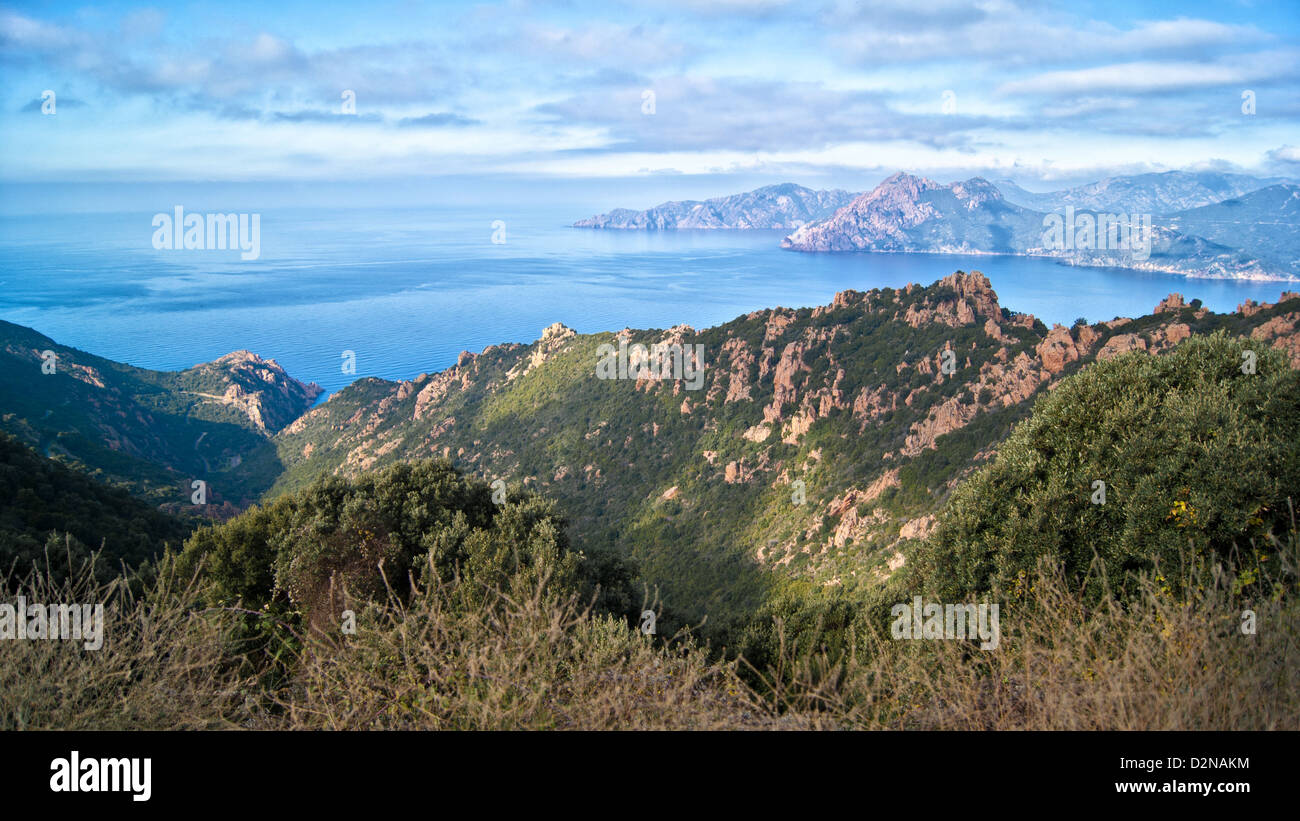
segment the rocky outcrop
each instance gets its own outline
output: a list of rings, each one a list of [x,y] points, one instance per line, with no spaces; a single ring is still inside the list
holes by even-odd
[[[956,296],[952,298],[938,297],[931,299],[927,297],[919,306],[909,306],[902,319],[912,327],[917,328],[934,324],[956,327],[976,324],[978,318],[984,318],[987,326],[991,322],[996,328],[1003,318],[997,297],[985,275],[977,270],[970,273],[957,272],[939,281],[941,287],[955,292]]]
[[[993,362],[988,362],[981,366],[980,375],[972,389],[977,401],[981,401],[980,396],[987,390],[991,396],[990,406],[995,405],[1009,407],[1029,399],[1051,375],[1039,366],[1039,362],[1022,351],[1008,363],[1005,348]]]
[[[193,387],[191,392],[207,401],[214,401],[232,408],[247,418],[251,427],[264,433],[274,433],[290,424],[307,410],[324,389],[314,383],[304,384],[289,376],[274,359],[265,359],[247,350],[240,350],[225,355],[211,362],[197,365],[179,374],[177,379],[184,385]],[[210,388],[214,382],[225,388],[219,395]]]
[[[1053,376],[1061,373],[1069,363],[1077,361],[1088,354],[1098,339],[1098,334],[1088,325],[1078,325],[1072,330],[1058,324],[1049,330],[1046,337],[1036,348],[1037,355],[1047,373]]]
[[[1291,367],[1300,369],[1300,334],[1297,334],[1297,326],[1300,322],[1300,313],[1291,313],[1274,317],[1258,327],[1252,330],[1251,335],[1253,339],[1272,343],[1272,347],[1281,350],[1289,356]]]
[[[784,405],[794,402],[798,394],[796,378],[800,373],[809,370],[803,358],[817,346],[826,342],[825,333],[810,331],[804,339],[794,341],[785,346],[781,356],[773,372],[773,395],[771,404],[764,409],[764,418],[768,421],[780,421],[782,417],[782,409]]]
[[[1241,303],[1237,307],[1237,312],[1246,317],[1250,317],[1275,306],[1269,303],[1261,303],[1252,299],[1248,299]],[[1279,304],[1293,299],[1300,298],[1300,292],[1288,291],[1283,291],[1280,296],[1279,300]]]
[[[899,535],[904,539],[912,539],[917,540],[926,538],[933,532],[936,522],[936,518],[932,513],[927,515],[907,522],[901,527]]]
[[[1268,307],[1268,304],[1262,304],[1252,299],[1248,299],[1243,302],[1238,304],[1236,312],[1245,317],[1251,317]]]
[[[432,377],[420,390],[416,397],[413,418],[417,420],[421,419],[433,409],[438,407],[452,389],[460,389],[468,386],[470,382],[469,373],[465,367],[457,365]]]
[[[534,345],[529,357],[510,371],[506,377],[507,381],[511,381],[528,373],[548,361],[572,339],[576,336],[576,331],[557,322],[544,329],[541,336]]]
[[[898,408],[897,394],[886,389],[883,384],[875,388],[862,388],[853,402],[852,411],[854,417],[861,419],[863,428],[869,422],[886,413]]]
[[[1080,359],[1080,354],[1068,329],[1061,325],[1057,324],[1049,331],[1047,337],[1036,347],[1036,352],[1045,369],[1051,374],[1055,375],[1063,371],[1067,363]]]
[[[753,469],[747,466],[744,459],[728,462],[724,469],[724,481],[729,484],[744,483],[749,482],[753,476]]]
[[[1173,347],[1191,336],[1191,331],[1188,325],[1180,323],[1171,323],[1158,329],[1152,334],[1153,344],[1153,350],[1160,351]]]
[[[971,421],[979,411],[977,403],[964,403],[961,396],[950,398],[931,410],[923,420],[912,425],[900,452],[901,456],[915,456],[925,449],[935,447],[935,441],[938,437],[963,427]]]
[[[727,340],[722,347],[721,352],[722,358],[729,363],[728,380],[724,402],[730,403],[750,399],[750,373],[755,361],[754,353],[741,339],[733,338]]]
[[[784,248],[805,251],[927,251],[949,253],[1012,252],[1033,246],[1041,232],[1041,215],[1005,201],[997,188],[979,177],[949,185],[899,172],[825,219],[803,226],[781,242]]]
[[[852,541],[858,541],[874,526],[883,523],[887,518],[881,510],[874,510],[866,516],[859,513],[859,509],[873,502],[887,489],[899,486],[898,469],[893,469],[883,473],[866,488],[862,490],[852,488],[831,500],[826,508],[825,517],[838,520],[827,542],[828,546],[841,549]]]
[[[1186,307],[1190,307],[1185,303],[1182,295],[1178,293],[1171,293],[1163,300],[1158,303],[1153,310],[1151,314],[1159,314],[1169,312],[1177,312]]]
[[[1135,350],[1147,350],[1147,343],[1142,337],[1136,334],[1117,334],[1109,339],[1097,354],[1097,359],[1104,360]]]
[[[925,418],[911,425],[903,446],[896,455],[902,457],[914,457],[924,450],[934,448],[938,438],[961,428],[973,421],[984,410],[996,407],[1007,407],[1027,400],[1043,385],[1055,376],[1038,361],[1022,351],[1011,361],[1007,361],[1006,349],[1001,349],[994,361],[984,363],[969,389],[971,401],[963,393],[949,398],[931,409]],[[910,393],[904,403],[910,405],[913,397]]]

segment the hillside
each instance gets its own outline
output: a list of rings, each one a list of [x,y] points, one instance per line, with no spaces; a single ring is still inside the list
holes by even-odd
[[[904,566],[912,546],[931,532],[935,514],[959,479],[986,460],[1044,390],[1090,362],[1133,350],[1163,352],[1187,337],[1221,329],[1271,344],[1300,366],[1300,301],[1289,291],[1280,305],[1243,304],[1236,313],[1219,316],[1173,294],[1146,317],[1055,328],[1002,307],[986,276],[958,272],[929,286],[841,292],[829,306],[761,310],[699,332],[686,326],[581,335],[556,323],[531,345],[507,344],[462,354],[455,367],[406,381],[359,380],[304,414],[316,389],[291,380],[275,363],[242,351],[179,373],[148,372],[60,346],[33,331],[9,325],[0,375],[7,379],[2,424],[32,448],[173,511],[196,512],[189,497],[191,476],[209,481],[208,515],[223,519],[254,502],[304,487],[319,475],[356,475],[399,462],[440,457],[487,482],[504,479],[511,499],[525,488],[557,501],[578,549],[627,557],[666,604],[669,623],[726,623],[795,585],[854,593],[872,589]],[[699,379],[597,379],[601,345],[698,344]],[[60,353],[55,374],[39,372],[44,349]]]
[[[997,185],[1007,200],[1028,209],[1044,212],[1060,211],[1069,206],[1083,210],[1154,214],[1159,215],[1201,207],[1236,197],[1285,181],[1277,178],[1259,178],[1247,175],[1213,172],[1168,171],[1169,172],[1110,177],[1096,182],[1061,190],[1043,193],[1030,192],[1009,181],[997,181]]]
[[[870,251],[960,253],[1017,253],[1041,243],[1042,215],[1007,202],[992,184],[978,178],[948,185],[902,173],[891,176],[871,191],[859,196],[829,218],[800,228],[782,242],[782,247],[802,251]]]
[[[698,229],[792,229],[803,223],[828,216],[851,200],[854,194],[840,190],[813,190],[792,183],[764,187],[745,193],[699,201],[681,201],[667,202],[645,211],[620,209],[578,221],[573,226],[581,228],[647,230]]]
[[[499,478],[556,499],[571,525],[576,548],[612,548],[638,562],[643,580],[658,587],[667,607],[685,620],[726,620],[801,579],[817,587],[857,590],[873,587],[904,564],[911,544],[930,533],[934,514],[959,478],[988,458],[1041,392],[1089,362],[1133,350],[1163,352],[1188,336],[1223,329],[1280,347],[1300,366],[1300,300],[1292,293],[1279,306],[1244,305],[1239,313],[1216,315],[1173,294],[1146,317],[1050,330],[1033,317],[1004,310],[983,274],[958,272],[929,286],[841,293],[826,307],[760,310],[714,328],[625,331],[584,335],[554,324],[532,345],[510,344],[462,354],[456,367],[407,381],[358,380],[274,436],[285,471],[269,495],[302,487],[321,472],[350,475],[402,461],[438,455],[489,481]],[[703,345],[705,371],[699,391],[673,380],[609,380],[594,378],[599,345],[621,343]]]
[[[1112,238],[1105,213],[1070,209],[1050,214],[1023,208],[1008,201],[995,185],[978,178],[948,185],[905,174],[896,174],[827,218],[803,226],[782,241],[782,248],[804,252],[851,251],[1034,255],[1052,257],[1067,265],[1118,267],[1210,278],[1284,279],[1292,275],[1288,267],[1242,249],[1234,236],[1218,233],[1228,244],[1217,243],[1153,219],[1149,211],[1121,211],[1119,221],[1133,226],[1131,239],[1122,239],[1118,228]],[[1275,252],[1278,247],[1269,234],[1257,235],[1258,254]],[[1049,228],[1055,219],[1057,234]]]
[[[304,412],[322,391],[317,385],[305,385],[289,377],[277,363],[242,350],[179,372],[154,371],[118,363],[60,344],[28,328],[0,320],[0,428],[46,456],[59,458],[110,484],[124,486],[136,494],[160,504],[189,505],[192,480],[209,482],[208,505],[215,516],[223,502],[242,507],[257,498],[280,471],[268,444],[270,436]]]
[[[1263,258],[1295,275],[1300,275],[1300,184],[1278,184],[1216,203],[1172,214],[1164,222],[1171,229],[1205,238],[1225,246],[1238,247]]]
[[[1162,355],[1111,356],[1053,384],[988,465],[960,484],[940,512],[939,525],[884,587],[847,596],[839,585],[790,585],[717,632],[678,632],[671,604],[646,602],[660,616],[657,633],[638,630],[634,580],[623,562],[570,543],[556,504],[528,493],[497,499],[498,490],[437,460],[420,459],[352,477],[319,476],[308,486],[195,535],[123,595],[121,581],[37,578],[18,590],[31,601],[111,601],[112,637],[95,652],[68,652],[53,641],[12,641],[0,670],[0,718],[8,729],[895,729],[1292,729],[1300,716],[1295,581],[1300,552],[1291,505],[1299,475],[1300,382],[1294,333],[1300,294],[1279,306],[1246,305],[1231,317],[1215,317],[1172,296],[1150,317],[1126,322],[1097,352],[1172,342],[1194,324],[1198,332]],[[993,597],[991,626],[979,615],[978,635],[924,634],[953,641],[899,641],[897,603],[923,595]],[[899,292],[922,297],[903,316],[956,329],[988,305],[982,278],[955,275],[948,284]],[[45,478],[76,476],[18,445],[19,463],[39,478],[21,483],[20,496],[49,497]],[[544,370],[572,336],[555,326],[519,365]],[[843,295],[829,313],[866,303],[900,301],[877,293]],[[1089,479],[1101,475],[1113,486],[1105,504],[1090,502]],[[1248,351],[1257,355],[1259,371],[1245,374],[1238,364]],[[1061,364],[1066,335],[1041,363]],[[1100,342],[1079,325],[1079,338],[1090,351]]]
[[[843,191],[816,191],[789,184],[703,201],[670,202],[646,211],[619,209],[577,222],[575,227],[635,230],[778,228],[791,231],[780,246],[795,251],[1048,255],[1067,265],[1116,267],[1197,277],[1272,280],[1300,279],[1297,249],[1300,244],[1287,202],[1294,186],[1243,175],[1181,171],[1110,178],[1084,186],[1043,194],[1033,194],[1006,180],[996,185],[981,178],[946,184],[900,172],[889,177],[872,190],[855,196]],[[1122,233],[1110,231],[1112,221],[1126,225]],[[1141,232],[1128,240],[1128,225]],[[1055,220],[1058,234],[1049,230]]]
[[[177,549],[195,524],[166,514],[120,489],[107,487],[54,460],[43,458],[8,434],[0,433],[0,577],[11,583],[24,578],[32,569],[47,567],[46,555],[55,578],[63,578],[68,567],[88,558],[90,551],[103,551],[96,569],[101,580],[119,572],[123,563],[133,569],[160,554],[166,545]]]
[[[16,642],[0,689],[23,709],[0,710],[11,726],[163,727],[362,728],[678,727],[865,728],[1295,727],[1295,528],[1289,504],[1300,469],[1294,428],[1300,392],[1300,293],[1218,315],[1173,293],[1145,317],[1054,328],[1003,308],[983,274],[958,272],[929,286],[842,292],[826,307],[760,310],[719,326],[580,335],[556,323],[535,344],[493,346],[445,371],[404,382],[362,379],[261,442],[283,472],[260,506],[188,536],[182,551],[119,583],[107,562],[93,580],[72,572],[92,547],[136,565],[189,532],[191,526],[0,435],[0,554],[21,572],[51,555],[46,574],[19,588],[32,601],[106,600],[127,587],[103,652],[67,655],[49,642]],[[973,642],[895,642],[891,608],[920,594],[1001,599],[1006,641],[987,654]],[[675,379],[606,379],[601,344],[680,342],[705,366]],[[259,361],[242,353],[184,377],[209,381]],[[1249,642],[1238,638],[1244,608],[1270,627]],[[1088,499],[1092,477],[1106,476],[1111,496],[1102,508]],[[55,661],[69,665],[65,688],[45,684]],[[650,638],[636,627],[645,607],[658,619]],[[1100,588],[1091,570],[1095,547],[1108,570]],[[1240,368],[1246,350],[1258,353],[1258,375]],[[1134,697],[1159,709],[1132,712]],[[1168,680],[1191,682],[1171,697]],[[115,375],[127,367],[94,360]]]

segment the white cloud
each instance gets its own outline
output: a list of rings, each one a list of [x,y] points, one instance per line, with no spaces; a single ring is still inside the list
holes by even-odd
[[[1278,76],[1284,65],[1294,68],[1296,61],[1294,55],[1269,53],[1222,61],[1138,61],[1040,73],[1032,77],[1002,83],[996,91],[1000,94],[1069,94],[1102,92],[1106,91],[1135,93],[1159,91],[1174,91],[1242,84]]]

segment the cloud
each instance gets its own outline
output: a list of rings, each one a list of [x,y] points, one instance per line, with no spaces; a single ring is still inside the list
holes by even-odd
[[[1180,61],[1176,62],[1136,62],[1099,66],[1075,70],[1046,72],[1026,79],[1008,82],[998,87],[997,93],[1002,95],[1118,92],[1134,93],[1179,91],[1192,89],[1238,85],[1253,82],[1267,75],[1265,67],[1240,64],[1210,64],[1203,62]]]
[[[1289,144],[1285,144],[1266,152],[1262,165],[1268,172],[1293,178],[1300,178],[1300,147]]]
[[[649,68],[675,64],[696,53],[694,45],[687,38],[674,34],[665,27],[640,24],[626,25],[603,22],[595,22],[573,27],[530,24],[522,25],[518,47],[528,54],[572,61],[587,66],[604,63],[609,67],[626,70],[632,67]]]
[[[987,0],[973,4],[952,0],[887,0],[871,4],[843,3],[833,5],[822,17],[830,33],[828,41],[852,62],[865,65],[885,65],[902,61],[968,61],[974,58],[993,64],[1039,66],[1074,60],[1111,59],[1124,55],[1184,54],[1194,50],[1201,54],[1257,48],[1276,37],[1255,26],[1188,18],[1138,21],[1125,29],[1103,19],[1087,19],[1059,6],[1024,5],[1010,0]]]
[[[1185,163],[1220,155],[1242,165],[1291,162],[1281,148],[1300,119],[1300,22],[1277,16],[1250,26],[1245,12],[1208,9],[1191,16],[1172,3],[1110,8],[1000,0],[573,0],[560,4],[487,0],[474,6],[419,11],[389,21],[347,4],[324,2],[309,20],[231,10],[227,26],[183,5],[121,13],[0,12],[0,59],[12,97],[5,133],[13,156],[31,156],[57,142],[46,168],[152,168],[161,145],[192,139],[204,156],[237,155],[250,174],[322,174],[378,155],[366,167],[401,174],[411,169],[472,167],[576,175],[634,174],[638,168],[696,173],[789,167],[814,173],[861,173],[862,168],[998,168],[1021,162],[1050,174],[1109,164]],[[113,112],[112,132],[66,129],[54,135],[26,113],[40,108],[30,97],[44,88],[67,89],[97,112]],[[1258,116],[1240,113],[1241,90],[1258,93]],[[958,112],[942,115],[940,93],[955,90]],[[357,116],[339,114],[343,91],[355,94]],[[641,113],[646,90],[654,92],[655,114]],[[298,161],[309,153],[322,158],[307,169]],[[175,175],[189,162],[176,152]]]
[[[1288,144],[1279,147],[1268,152],[1268,159],[1273,160],[1291,163],[1300,163],[1300,147],[1293,146]]]
[[[430,43],[409,41],[378,45],[358,45],[305,51],[286,38],[263,30],[246,36],[220,37],[158,43],[147,49],[136,48],[115,36],[94,36],[87,32],[10,13],[0,15],[0,60],[13,65],[38,65],[44,71],[64,71],[101,86],[106,93],[149,98],[158,105],[186,111],[205,110],[229,120],[231,111],[262,108],[269,98],[308,109],[312,102],[336,101],[343,89],[353,90],[365,105],[439,103],[455,92],[475,85]],[[124,19],[122,28],[147,32],[161,24],[159,16],[144,14]]]
[[[383,117],[375,113],[361,114],[343,114],[336,111],[303,110],[290,112],[272,112],[269,116],[270,120],[276,122],[350,124],[358,122],[367,123],[378,123],[383,121]]]
[[[664,0],[664,4],[706,15],[716,15],[765,16],[776,10],[788,7],[796,4],[796,0]]]
[[[130,12],[123,17],[120,26],[123,37],[133,40],[151,40],[156,38],[162,33],[166,18],[160,10],[152,8],[142,8]]]
[[[44,52],[64,49],[85,44],[87,37],[75,30],[44,22],[10,12],[0,12],[0,48]]]
[[[834,90],[819,83],[704,79],[689,77],[661,78],[649,89],[635,87],[587,92],[537,106],[537,112],[555,122],[600,127],[608,134],[607,147],[586,151],[672,151],[722,149],[745,151],[765,151],[795,148],[809,149],[837,143],[879,140],[905,140],[935,147],[968,148],[971,129],[990,124],[987,118],[951,115],[934,114],[908,114],[892,108],[883,92]],[[642,113],[645,91],[654,92],[655,114]]]
[[[481,124],[481,121],[449,112],[433,112],[422,116],[401,118],[397,121],[398,125],[406,127],[466,127]]]

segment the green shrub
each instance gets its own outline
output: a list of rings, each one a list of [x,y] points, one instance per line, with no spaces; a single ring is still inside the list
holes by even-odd
[[[1237,559],[1237,565],[1276,560],[1271,534],[1285,534],[1291,527],[1287,499],[1300,500],[1300,376],[1280,353],[1259,343],[1218,334],[1189,339],[1167,355],[1154,357],[1140,351],[1096,364],[1065,380],[1036,404],[1033,414],[1000,446],[996,460],[960,486],[944,511],[935,534],[910,565],[911,577],[923,588],[952,602],[973,592],[1008,591],[1045,556],[1059,559],[1068,579],[1081,580],[1096,555],[1115,589],[1124,590],[1137,572],[1158,565],[1173,578],[1189,545],[1193,562]],[[1249,349],[1257,359],[1255,373],[1243,373],[1243,354]],[[1095,503],[1100,485],[1105,482],[1105,504]]]
[[[604,555],[593,561],[570,549],[564,522],[550,503],[530,494],[510,493],[507,504],[494,505],[489,485],[462,475],[444,461],[421,461],[355,477],[321,477],[303,490],[280,497],[267,507],[255,508],[222,525],[197,531],[187,542],[179,563],[185,572],[198,572],[211,598],[216,602],[288,617],[306,616],[309,623],[320,628],[336,623],[341,609],[394,595],[405,598],[414,579],[430,583],[460,579],[462,592],[534,585],[544,578],[560,594],[593,597],[599,588],[614,588],[601,599],[614,602],[627,597],[628,573]]]

